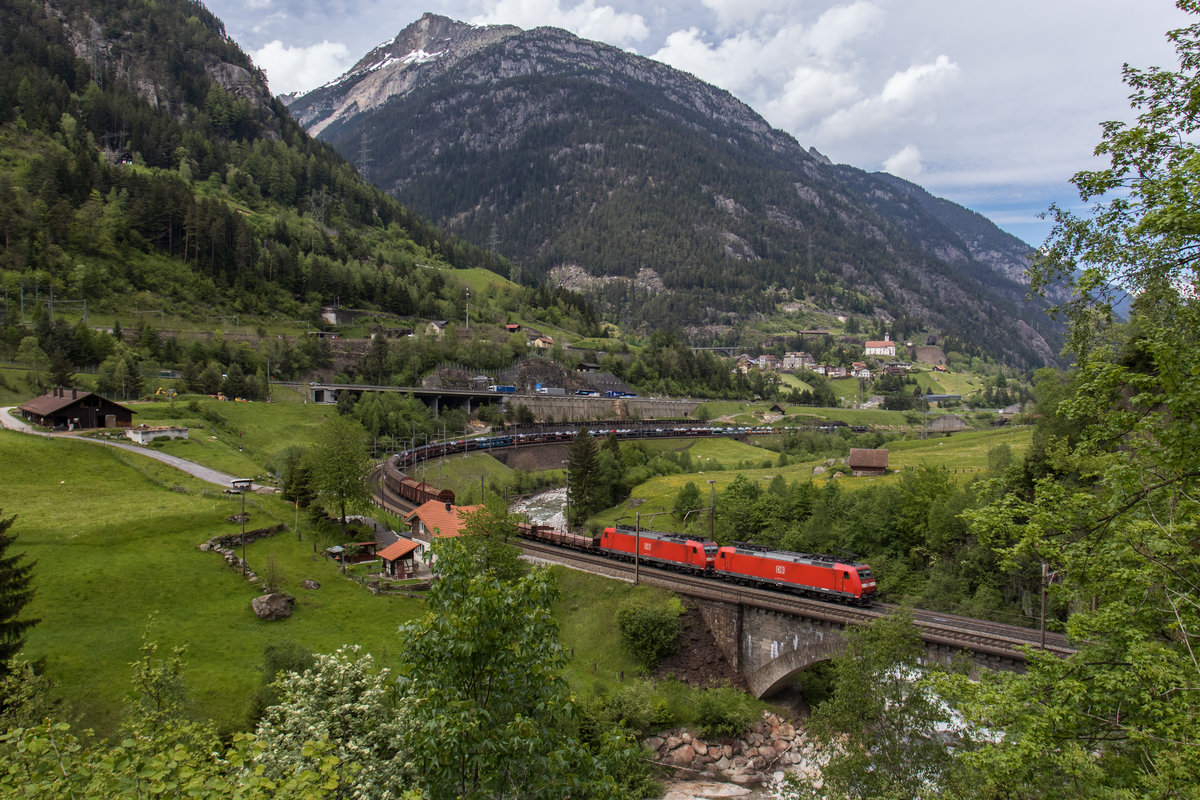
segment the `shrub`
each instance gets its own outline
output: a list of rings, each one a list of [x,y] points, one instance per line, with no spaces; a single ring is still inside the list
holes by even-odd
[[[696,728],[704,737],[733,737],[741,735],[757,721],[758,714],[747,694],[730,687],[706,689],[698,695],[695,701]]]
[[[617,622],[624,641],[636,659],[646,668],[651,669],[665,657],[675,651],[681,627],[677,609],[664,605],[650,605],[629,597],[618,607]]]
[[[622,685],[611,692],[602,691],[597,695],[584,699],[580,704],[583,720],[582,724],[588,731],[606,731],[619,726],[631,732],[640,738],[644,736],[671,726],[676,720],[665,699],[656,695],[652,686],[647,680],[637,680]],[[589,741],[600,741],[597,739],[585,737]]]

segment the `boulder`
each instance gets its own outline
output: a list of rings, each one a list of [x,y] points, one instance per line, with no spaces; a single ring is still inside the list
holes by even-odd
[[[276,620],[290,617],[295,598],[281,593],[271,593],[257,597],[251,601],[252,608],[257,617],[264,620]]]
[[[306,579],[301,582],[301,587],[307,589],[315,590],[320,588],[320,584],[316,581],[311,579]]]
[[[684,744],[679,747],[671,751],[670,756],[671,761],[675,766],[682,767],[689,767],[695,757],[695,753],[692,747],[688,744]]]

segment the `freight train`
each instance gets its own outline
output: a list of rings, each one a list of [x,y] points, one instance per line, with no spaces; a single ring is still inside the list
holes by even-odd
[[[419,481],[394,468],[384,469],[383,479],[388,490],[409,502],[418,506],[432,500],[453,505],[455,501],[455,494],[452,490],[440,488],[434,485]]]
[[[791,552],[740,543],[723,547],[712,541],[671,532],[641,531],[625,527],[608,527],[598,534],[588,535],[561,531],[546,525],[520,524],[518,528],[521,536],[559,546],[596,553],[626,561],[633,561],[635,551],[640,561],[656,566],[739,583],[833,601],[870,605],[876,595],[876,583],[869,565],[849,560],[841,560],[833,556]]]
[[[532,430],[465,439],[449,439],[416,446],[393,455],[388,466],[389,470],[401,470],[422,460],[483,450],[556,443],[570,443],[578,433],[575,429],[548,430],[535,425]],[[629,439],[727,436],[732,437],[781,435],[791,430],[811,430],[811,428],[788,428],[761,426],[723,427],[709,427],[690,422],[683,424],[671,421],[648,422],[638,423],[630,421],[616,423],[610,422],[593,423],[598,427],[589,428],[589,434],[596,438],[613,436],[619,439]]]

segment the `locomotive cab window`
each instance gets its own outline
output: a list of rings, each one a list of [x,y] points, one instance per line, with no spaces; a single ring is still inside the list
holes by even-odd
[[[869,580],[873,577],[870,569],[859,569],[858,573],[861,579],[865,580]]]
[[[848,579],[849,577],[849,572],[845,571],[843,571],[843,577],[844,579]]]

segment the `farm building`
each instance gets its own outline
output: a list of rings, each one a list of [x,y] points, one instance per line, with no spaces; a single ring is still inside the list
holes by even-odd
[[[97,394],[73,389],[56,388],[51,392],[20,405],[19,409],[25,419],[35,424],[46,427],[72,430],[94,428],[128,428],[132,423],[132,410]]]
[[[847,465],[855,477],[862,476],[883,475],[886,471],[888,464],[888,451],[884,449],[851,448],[847,460]]]
[[[178,438],[188,438],[189,431],[187,427],[175,426],[151,426],[143,424],[134,427],[126,428],[125,436],[138,444],[147,444],[156,439],[163,438],[173,439]]]

